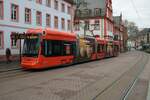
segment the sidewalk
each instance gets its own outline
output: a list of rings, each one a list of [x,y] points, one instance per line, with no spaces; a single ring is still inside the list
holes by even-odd
[[[6,62],[0,62],[0,72],[5,72],[5,71],[19,69],[20,67],[20,62],[18,61],[14,61],[12,62],[7,64]]]

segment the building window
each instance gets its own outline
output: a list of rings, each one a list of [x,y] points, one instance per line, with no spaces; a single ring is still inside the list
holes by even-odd
[[[82,14],[86,17],[90,17],[91,15],[91,10],[89,9],[84,9],[84,12]]]
[[[31,9],[25,8],[25,23],[29,23],[30,25],[31,21]]]
[[[0,31],[0,49],[3,48],[4,44],[3,42],[4,40],[3,33],[4,32]]]
[[[107,30],[111,32],[113,32],[113,28],[112,23],[111,24],[108,20],[107,25]]]
[[[4,13],[4,7],[3,9],[4,5],[3,7],[3,1],[0,1],[0,19],[3,19]]]
[[[42,4],[42,0],[36,0],[36,3],[41,4]]]
[[[19,41],[15,41],[14,39],[11,39],[11,47],[12,49],[16,49],[19,48]],[[11,32],[11,34],[14,34],[18,32],[16,32]]]
[[[54,18],[54,26],[57,30],[58,28],[58,17],[56,15]]]
[[[72,21],[68,20],[68,29],[70,32],[71,28],[71,22]]]
[[[101,12],[101,9],[99,8],[95,8],[94,11],[95,16],[100,16]]]
[[[68,6],[68,14],[71,14],[71,8],[72,7]]]
[[[89,20],[86,20],[85,23],[85,30],[89,30],[90,27],[89,26],[90,22],[89,24]]]
[[[14,21],[19,21],[19,6],[14,4],[12,4],[11,7],[11,20]]]
[[[80,30],[80,26],[79,21],[76,21],[74,27],[75,25],[75,31],[79,31]]]
[[[51,7],[51,0],[46,0],[46,6]]]
[[[58,9],[58,1],[56,0],[54,2],[54,7],[57,11]]]
[[[37,11],[36,14],[36,24],[41,26],[42,24],[42,13],[39,11]]]
[[[66,4],[62,3],[62,12],[65,12],[65,5]]]
[[[51,16],[48,14],[46,14],[46,26],[50,27],[51,20]]]
[[[61,20],[61,25],[63,30],[65,30],[65,19],[63,17]]]
[[[99,20],[95,20],[95,30],[100,30],[100,21]]]

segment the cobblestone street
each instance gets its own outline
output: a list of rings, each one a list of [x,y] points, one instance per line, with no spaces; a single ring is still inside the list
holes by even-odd
[[[0,0],[0,100],[150,100],[150,18],[149,14],[150,8],[150,0],[123,0],[125,1],[117,0]]]
[[[111,100],[121,100],[126,93],[126,90],[131,84],[139,74],[143,68],[145,64],[147,64],[144,71],[144,75],[143,72],[139,77],[137,84],[142,84],[141,88],[140,90],[144,89],[145,92],[141,92],[141,97],[145,99],[133,99],[136,98],[138,93],[135,93],[133,90],[127,99],[132,100],[146,100],[147,94],[149,76],[150,76],[148,72],[149,66],[148,59],[149,55],[141,52],[135,51],[131,51],[133,52],[124,53],[122,54],[118,57],[107,59],[91,62],[75,65],[67,67],[50,69],[42,71],[38,71],[34,72],[30,71],[25,71],[21,70],[20,73],[22,73],[26,72],[25,74],[21,74],[11,77],[4,78],[2,77],[0,81],[0,100]],[[137,63],[141,63],[141,66],[135,66]],[[146,82],[140,80],[144,78]],[[139,89],[135,84],[135,89]],[[144,87],[143,89],[142,87],[143,85]]]

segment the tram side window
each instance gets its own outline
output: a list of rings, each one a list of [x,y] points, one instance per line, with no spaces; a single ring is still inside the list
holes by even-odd
[[[119,46],[116,46],[116,50],[119,51]]]
[[[52,55],[52,45],[51,41],[47,41],[46,45],[47,51],[47,55],[50,56]]]
[[[101,48],[100,44],[98,44],[97,51],[100,52],[100,48]]]
[[[96,53],[95,44],[94,44],[90,47],[94,48],[92,50],[94,51],[91,53]]]
[[[64,44],[63,47],[64,45],[63,51],[63,55],[70,55],[71,53],[71,45],[69,44]]]
[[[100,51],[101,52],[103,52],[103,44],[101,44]]]
[[[104,45],[104,52],[107,52],[107,45]]]
[[[52,41],[52,56],[61,56],[62,54],[62,42],[60,41]]]
[[[113,50],[117,52],[118,50],[118,46],[116,44],[114,47],[115,50]]]
[[[44,40],[44,42],[42,43],[44,43],[42,48],[43,48],[42,52],[44,56],[48,56],[46,57],[51,56],[63,56],[72,55],[73,54],[73,50],[74,44],[72,42],[68,42],[55,40]]]
[[[102,50],[103,53],[105,50],[103,43],[101,48]]]
[[[100,44],[98,44],[98,52],[103,52],[104,50],[104,45]]]
[[[44,40],[44,41],[43,44],[44,42],[42,49],[43,47],[42,53],[43,51],[44,56],[51,56],[52,54],[52,44],[50,40]]]
[[[76,42],[72,42],[72,46],[71,51],[72,49],[71,53],[72,51],[72,55],[76,56],[77,55],[76,52],[77,54],[76,49],[77,49]]]
[[[117,52],[116,47],[116,46],[115,44],[113,48],[115,52],[116,50]]]
[[[43,51],[42,51],[45,57],[46,56],[61,56],[62,54],[62,42],[60,41],[44,40],[43,44],[44,42],[43,47]]]
[[[106,52],[109,53],[110,49],[110,45],[107,45],[106,48]]]
[[[67,42],[64,42],[63,49],[63,53],[64,57],[66,55],[72,55],[73,53],[73,43],[69,42],[71,43]]]

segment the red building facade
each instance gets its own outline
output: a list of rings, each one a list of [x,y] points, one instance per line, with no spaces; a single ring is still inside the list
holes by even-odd
[[[125,30],[125,28],[122,22],[122,15],[120,16],[113,17],[112,0],[86,0],[86,2],[83,0],[78,8],[77,8],[75,16],[75,21],[74,28],[75,26],[75,31],[77,34],[81,34],[85,33],[89,35],[90,34],[89,29],[91,32],[91,30],[90,26],[94,24],[95,24],[96,29],[95,27],[92,31],[94,35],[99,35],[101,39],[103,39],[109,42],[115,41],[119,41],[120,43],[120,51],[123,51],[124,46],[123,39],[124,39],[123,34],[128,32],[124,32]],[[84,25],[88,25],[85,27],[87,27],[86,31],[85,31]]]
[[[85,23],[89,25],[88,27],[91,27],[89,26],[95,24],[96,29],[94,31],[95,35],[100,35],[102,39],[112,39],[113,35],[113,25],[112,8],[112,1],[110,0],[100,0],[100,3],[99,0],[93,0],[95,1],[87,0],[87,2],[84,2],[84,7],[82,4],[79,8],[78,7],[76,11],[75,22],[75,32],[80,34],[84,33],[81,31],[84,29],[79,26],[83,26],[79,24],[84,23]],[[92,3],[92,2],[96,2],[97,3]],[[89,5],[86,4],[91,4]]]

